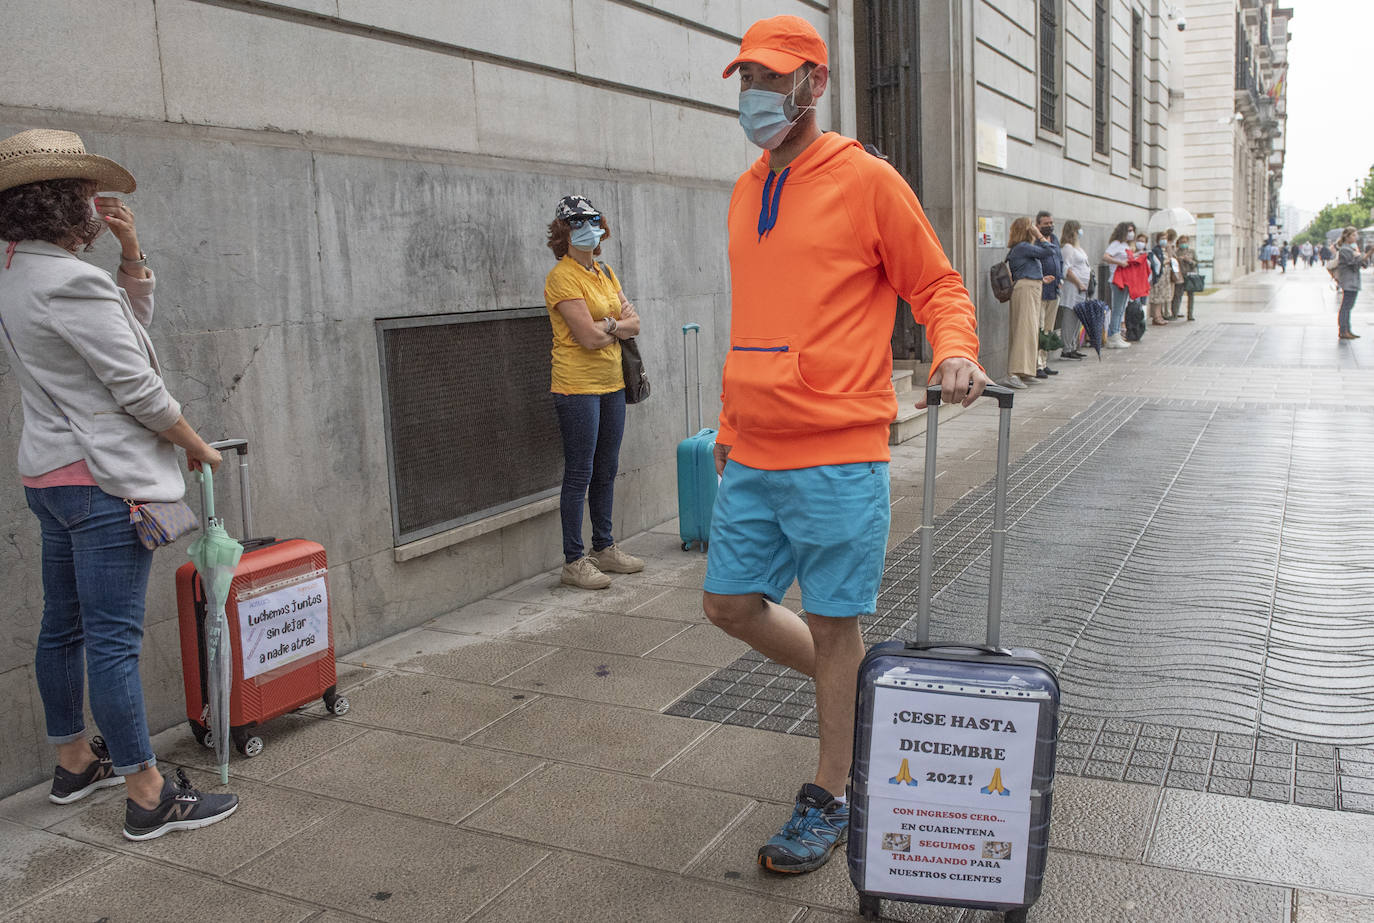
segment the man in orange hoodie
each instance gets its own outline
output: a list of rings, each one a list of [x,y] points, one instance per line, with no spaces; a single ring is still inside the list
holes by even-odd
[[[857,669],[864,652],[858,617],[875,612],[889,527],[888,432],[898,407],[891,380],[890,342],[898,296],[907,300],[934,347],[932,383],[942,386],[944,400],[971,404],[989,381],[978,364],[975,310],[909,186],[887,162],[866,152],[857,141],[819,130],[813,106],[828,86],[827,48],[813,26],[797,16],[777,16],[753,24],[723,76],[740,72],[740,125],[764,154],[735,184],[728,215],[732,294],[731,349],[725,364],[716,461],[722,480],[711,528],[703,608],[711,622],[769,657],[814,679],[821,746],[815,781],[801,786],[791,820],[759,850],[759,864],[776,872],[802,873],[821,867],[848,832],[846,785],[850,769]],[[778,604],[795,578],[800,585],[806,621]]]

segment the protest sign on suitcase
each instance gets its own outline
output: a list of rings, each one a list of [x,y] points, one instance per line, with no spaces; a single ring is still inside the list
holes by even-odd
[[[930,388],[921,537],[917,638],[874,645],[864,657],[859,673],[848,851],[850,877],[860,896],[860,913],[867,919],[877,919],[882,899],[1002,911],[1008,923],[1022,920],[1040,894],[1046,862],[1060,695],[1057,680],[1047,663],[1034,650],[1001,648],[1000,627],[1012,391],[992,385],[984,392],[1001,406],[990,574],[986,644],[930,641],[930,604],[934,533],[934,489],[940,388]]]

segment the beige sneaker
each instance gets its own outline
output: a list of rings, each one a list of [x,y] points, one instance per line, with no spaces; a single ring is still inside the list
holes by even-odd
[[[612,581],[609,576],[602,572],[591,557],[584,556],[575,561],[564,564],[561,574],[561,583],[579,588],[595,590],[609,587]]]
[[[629,554],[620,549],[617,544],[613,544],[603,549],[591,552],[591,559],[602,572],[609,573],[630,574],[642,571],[645,563],[640,559]]]

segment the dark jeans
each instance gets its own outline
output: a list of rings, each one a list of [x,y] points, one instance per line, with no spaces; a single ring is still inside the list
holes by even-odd
[[[1344,290],[1338,314],[1338,324],[1339,332],[1344,333],[1351,332],[1351,313],[1358,295],[1359,289]]]
[[[147,586],[153,553],[138,540],[125,503],[93,486],[60,486],[25,490],[28,505],[40,521],[44,607],[35,660],[37,681],[44,708],[49,743],[62,744],[78,739],[86,733],[83,712],[83,652],[93,717],[108,745],[116,774],[127,775],[155,765],[148,733],[139,668]]]
[[[612,528],[613,487],[618,468],[618,457],[625,424],[625,393],[623,389],[605,394],[553,395],[563,443],[565,463],[560,502],[565,561],[571,563],[585,554],[582,538],[583,507],[584,501],[589,505],[593,534],[593,549],[600,550],[614,543]]]

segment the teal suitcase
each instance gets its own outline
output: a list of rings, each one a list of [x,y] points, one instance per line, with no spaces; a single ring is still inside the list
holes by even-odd
[[[720,481],[715,468],[714,451],[716,431],[702,426],[701,380],[699,335],[701,326],[692,322],[683,326],[684,340],[684,409],[687,437],[677,446],[677,469],[680,534],[684,552],[696,545],[704,552],[708,546],[712,514]],[[698,431],[693,435],[690,414],[690,387],[687,380],[687,339],[696,340]]]

